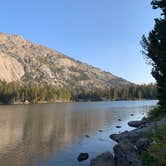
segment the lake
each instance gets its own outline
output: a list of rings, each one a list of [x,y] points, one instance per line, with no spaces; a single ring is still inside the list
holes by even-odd
[[[117,133],[127,130],[133,129],[127,125],[128,121],[141,119],[146,116],[149,110],[157,104],[157,101],[153,100],[148,100],[146,101],[123,101],[101,102],[72,103],[50,104],[24,105],[12,105],[0,106],[0,166],[86,166],[90,164],[90,159],[105,151],[113,151],[112,149],[115,144],[109,137],[110,134]],[[88,160],[78,163],[77,158],[80,152],[85,152],[89,153],[90,157]],[[116,128],[117,124],[121,126],[121,128]]]

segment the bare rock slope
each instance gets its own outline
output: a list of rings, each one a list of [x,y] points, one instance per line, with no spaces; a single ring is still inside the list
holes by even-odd
[[[107,88],[113,86],[121,86],[130,84],[130,82],[116,76],[115,76],[108,72],[105,72],[99,69],[82,62],[73,59],[61,53],[43,46],[30,42],[26,40],[22,37],[18,35],[12,35],[0,33],[0,80],[8,82],[16,81],[22,83],[34,83],[43,85],[48,84],[59,86],[63,86],[89,88]]]
[[[15,81],[20,81],[25,72],[24,73],[24,69],[21,63],[20,63],[15,59],[3,53],[0,53],[0,77],[2,81],[10,82]]]

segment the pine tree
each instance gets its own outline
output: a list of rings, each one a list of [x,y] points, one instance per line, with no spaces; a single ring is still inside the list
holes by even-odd
[[[160,18],[156,18],[155,21],[154,29],[150,32],[147,38],[144,36],[143,36],[141,44],[142,44],[144,50],[143,52],[146,56],[149,61],[152,65],[153,66],[152,73],[153,77],[156,79],[157,83],[158,92],[159,104],[162,106],[166,106],[166,0],[153,0],[152,3],[153,10],[154,9],[158,9],[159,7],[162,11],[161,17]]]

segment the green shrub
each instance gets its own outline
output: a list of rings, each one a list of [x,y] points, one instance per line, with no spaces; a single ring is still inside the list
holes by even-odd
[[[155,120],[159,119],[164,116],[166,116],[166,108],[156,107],[158,108],[155,108],[148,113],[148,115],[147,119],[150,120]]]
[[[161,126],[163,127],[156,127],[153,134],[151,136],[152,143],[151,144],[146,151],[144,151],[141,155],[141,157],[143,161],[144,165],[151,166],[166,166],[166,126]]]

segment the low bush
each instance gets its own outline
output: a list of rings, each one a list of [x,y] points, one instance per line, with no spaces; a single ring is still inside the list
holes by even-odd
[[[166,116],[166,108],[159,107],[152,109],[148,114],[148,115],[147,119],[151,121],[153,120],[157,120],[164,116]]]
[[[161,126],[163,127],[155,127],[153,134],[150,137],[150,138],[152,142],[146,151],[142,152],[141,157],[141,158],[143,161],[144,165],[149,166],[166,166],[166,126]]]

